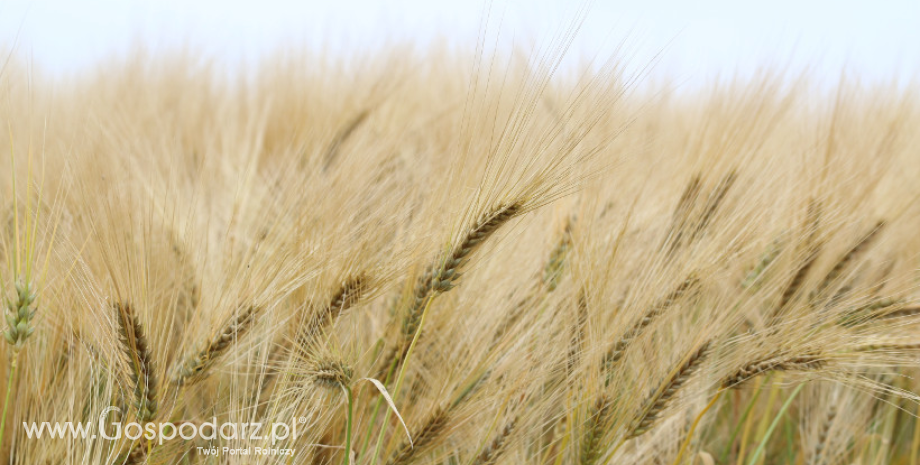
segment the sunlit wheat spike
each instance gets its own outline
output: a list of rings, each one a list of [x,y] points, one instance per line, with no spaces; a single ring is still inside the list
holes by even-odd
[[[144,329],[130,304],[118,303],[115,307],[117,318],[119,337],[123,352],[127,356],[131,369],[131,380],[134,386],[134,403],[137,410],[137,418],[142,423],[147,423],[155,418],[158,410],[157,399],[157,382],[152,354],[148,344]]]
[[[677,368],[647,397],[626,436],[629,439],[637,437],[649,431],[655,424],[670,402],[674,399],[681,389],[698,369],[709,353],[710,342],[705,342],[687,356]]]
[[[204,344],[204,348],[186,357],[172,372],[171,381],[178,385],[187,385],[195,383],[207,377],[209,370],[229,349],[235,343],[247,333],[254,323],[259,308],[250,305],[232,318],[220,330],[217,336]]]

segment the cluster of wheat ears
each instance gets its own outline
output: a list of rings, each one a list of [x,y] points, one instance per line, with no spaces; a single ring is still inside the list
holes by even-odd
[[[631,77],[617,58],[583,67],[560,67],[564,42],[534,55],[402,49],[349,61],[311,54],[281,54],[248,73],[233,73],[191,54],[136,55],[75,76],[47,78],[14,56],[0,74],[5,175],[0,176],[1,282],[6,320],[2,345],[0,461],[11,464],[581,464],[918,463],[920,307],[916,286],[920,233],[920,100],[911,86],[815,83],[806,77],[772,72],[688,88],[649,78],[648,69]],[[96,437],[29,438],[23,422],[92,422],[113,405],[107,421],[127,423],[299,423],[296,435],[277,442],[251,437],[158,440]],[[204,454],[201,449],[271,447],[294,449],[293,455]]]

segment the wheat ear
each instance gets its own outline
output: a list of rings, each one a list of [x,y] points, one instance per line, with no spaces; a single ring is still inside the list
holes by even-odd
[[[509,438],[514,431],[519,418],[515,416],[506,423],[500,432],[496,435],[488,446],[486,446],[473,462],[472,465],[494,465],[506,449]]]
[[[567,219],[562,235],[551,252],[548,260],[544,268],[543,279],[543,283],[546,287],[547,292],[552,292],[557,287],[564,270],[566,259],[572,246],[572,219]]]
[[[226,353],[233,343],[245,335],[254,323],[258,308],[254,306],[250,306],[224,324],[216,337],[206,342],[203,349],[187,356],[182,363],[173,370],[171,380],[175,385],[188,385],[193,384],[205,378],[209,370],[220,357]]]
[[[320,360],[315,366],[311,374],[314,384],[320,387],[331,389],[341,389],[350,386],[353,375],[353,370],[342,362],[335,360]]]
[[[430,445],[445,431],[450,420],[450,409],[440,406],[431,413],[420,428],[412,434],[412,442],[404,442],[399,446],[391,459],[386,463],[389,465],[400,465],[411,463],[416,454],[423,450]]]
[[[134,402],[138,418],[141,423],[146,423],[153,420],[156,416],[158,408],[156,397],[158,388],[155,372],[155,366],[143,327],[138,318],[129,304],[117,303],[115,307],[117,318],[119,337],[122,349],[129,361],[131,369],[131,380],[134,386]]]
[[[371,111],[369,108],[361,111],[352,118],[343,126],[339,130],[331,141],[323,156],[323,160],[322,171],[326,173],[335,161],[341,148],[354,133],[367,119]]]
[[[708,225],[723,202],[727,194],[737,179],[737,172],[734,169],[722,177],[710,195],[698,222],[688,243],[693,243],[698,239]]]
[[[831,427],[832,427],[837,414],[837,410],[835,405],[830,405],[826,414],[819,428],[817,440],[814,447],[813,452],[809,461],[809,465],[817,465],[823,462],[823,454],[826,447]]]
[[[346,280],[335,292],[327,304],[313,314],[298,336],[298,344],[302,347],[306,347],[317,337],[345,311],[355,305],[364,295],[368,289],[369,279],[364,275],[357,275]]]
[[[820,253],[820,245],[815,245],[808,253],[805,258],[798,267],[793,277],[786,286],[781,296],[780,301],[772,313],[770,320],[770,325],[777,324],[787,306],[798,293],[805,281],[810,271],[817,259]]]
[[[382,370],[385,374],[391,367],[400,365],[419,326],[424,308],[434,295],[450,291],[461,277],[461,273],[473,253],[504,224],[525,211],[521,202],[501,204],[485,213],[474,223],[454,246],[449,254],[429,267],[428,271],[418,278],[409,308],[402,325],[399,341],[384,360]]]
[[[31,307],[37,297],[31,290],[31,286],[27,283],[21,282],[17,282],[15,286],[15,299],[7,302],[8,313],[6,314],[6,318],[8,325],[8,329],[3,332],[3,336],[12,347],[15,354],[18,354],[26,340],[34,333],[35,329],[31,322],[37,310]]]
[[[699,280],[695,275],[691,274],[688,278],[679,284],[673,291],[657,302],[648,310],[642,318],[631,326],[620,338],[616,343],[612,345],[603,358],[603,369],[610,375],[615,367],[623,357],[627,349],[635,339],[639,337],[645,329],[653,323],[656,318],[657,318],[686,294],[696,288],[699,284]]]
[[[681,389],[698,369],[708,354],[710,343],[705,342],[687,356],[672,372],[647,398],[628,431],[625,439],[631,439],[639,436],[650,430],[655,424],[669,404],[676,396]]]
[[[802,354],[782,357],[772,357],[753,361],[743,366],[728,376],[724,378],[720,385],[720,389],[727,389],[736,388],[748,380],[761,374],[772,371],[811,371],[822,368],[826,362],[816,354]]]
[[[822,297],[843,273],[847,269],[849,265],[855,261],[867,250],[874,240],[881,232],[885,225],[885,221],[879,221],[869,232],[861,237],[846,253],[841,256],[816,289],[813,296],[814,299]]]
[[[690,213],[697,198],[701,187],[701,178],[700,174],[696,174],[687,184],[678,202],[672,215],[672,220],[669,232],[662,244],[662,248],[669,247],[668,254],[673,253],[680,244],[684,231],[686,228]]]
[[[603,451],[602,444],[613,409],[613,405],[611,400],[608,395],[602,394],[596,400],[590,411],[581,445],[580,460],[580,465],[594,465],[601,458]]]

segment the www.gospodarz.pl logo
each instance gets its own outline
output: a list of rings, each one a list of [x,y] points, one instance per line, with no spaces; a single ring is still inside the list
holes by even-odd
[[[68,437],[72,439],[139,440],[154,441],[161,445],[165,442],[179,438],[186,440],[200,439],[212,441],[220,439],[227,441],[237,440],[268,443],[273,446],[282,441],[293,442],[297,437],[297,427],[306,423],[306,417],[294,418],[288,423],[276,422],[266,424],[255,422],[242,423],[234,422],[217,423],[216,417],[207,422],[200,423],[184,422],[177,424],[171,422],[151,423],[142,424],[135,422],[124,423],[108,420],[110,414],[122,412],[118,407],[107,407],[101,414],[98,422],[23,422],[22,424],[28,438],[33,439],[49,438],[54,439],[63,439]],[[222,447],[197,447],[198,453],[209,455],[293,455],[296,450],[291,448],[269,447],[244,447],[240,448]]]

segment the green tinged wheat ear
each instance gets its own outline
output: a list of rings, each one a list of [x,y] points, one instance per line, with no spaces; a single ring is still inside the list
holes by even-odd
[[[250,306],[232,318],[223,326],[216,337],[206,342],[201,350],[187,356],[172,372],[171,381],[177,385],[190,385],[203,379],[208,375],[208,371],[219,358],[226,353],[233,343],[243,337],[253,325],[259,308]]]
[[[609,396],[605,394],[601,394],[596,400],[590,411],[584,430],[584,433],[581,444],[580,459],[580,465],[594,465],[601,457],[604,451],[602,444],[609,425],[609,421],[613,410],[613,405]]]
[[[18,353],[21,349],[25,341],[34,333],[35,329],[31,322],[37,310],[31,307],[37,296],[32,293],[30,283],[17,282],[15,286],[15,295],[13,300],[7,300],[7,310],[6,319],[9,326],[3,333],[5,339],[12,347],[14,353]]]
[[[516,216],[524,212],[523,204],[519,202],[502,204],[481,215],[453,247],[446,257],[440,259],[418,278],[410,303],[409,308],[403,322],[398,343],[384,360],[383,373],[390,369],[390,365],[400,365],[419,326],[422,314],[429,299],[438,294],[448,292],[454,287],[461,276],[461,272],[474,252],[503,225]]]
[[[692,273],[687,279],[682,282],[671,292],[648,309],[642,318],[625,331],[618,341],[609,348],[603,359],[603,370],[611,375],[613,370],[623,357],[627,349],[636,338],[662,314],[686,294],[697,288],[700,280]]]
[[[796,371],[801,372],[817,370],[821,368],[825,365],[825,361],[817,354],[800,354],[802,355],[780,356],[776,356],[753,361],[743,366],[723,379],[720,385],[720,389],[729,389],[736,388],[745,382],[759,375],[772,371],[780,371],[789,372]]]
[[[125,303],[117,303],[115,307],[118,325],[119,341],[131,367],[131,380],[134,386],[134,405],[137,410],[137,418],[143,424],[151,421],[156,417],[158,409],[157,398],[158,388],[152,352],[149,346],[144,329],[132,307]]]
[[[779,238],[775,238],[770,244],[753,267],[747,272],[741,286],[746,289],[756,285],[761,281],[765,272],[776,259],[783,249],[783,241]]]
[[[322,360],[317,363],[312,372],[312,379],[315,385],[329,389],[339,389],[346,388],[350,385],[353,378],[353,370],[342,362],[334,360]]]
[[[626,435],[626,439],[631,439],[642,435],[650,430],[655,424],[669,404],[692,376],[697,371],[708,354],[710,343],[706,342],[692,352],[682,362],[644,401],[638,415],[635,418]]]

